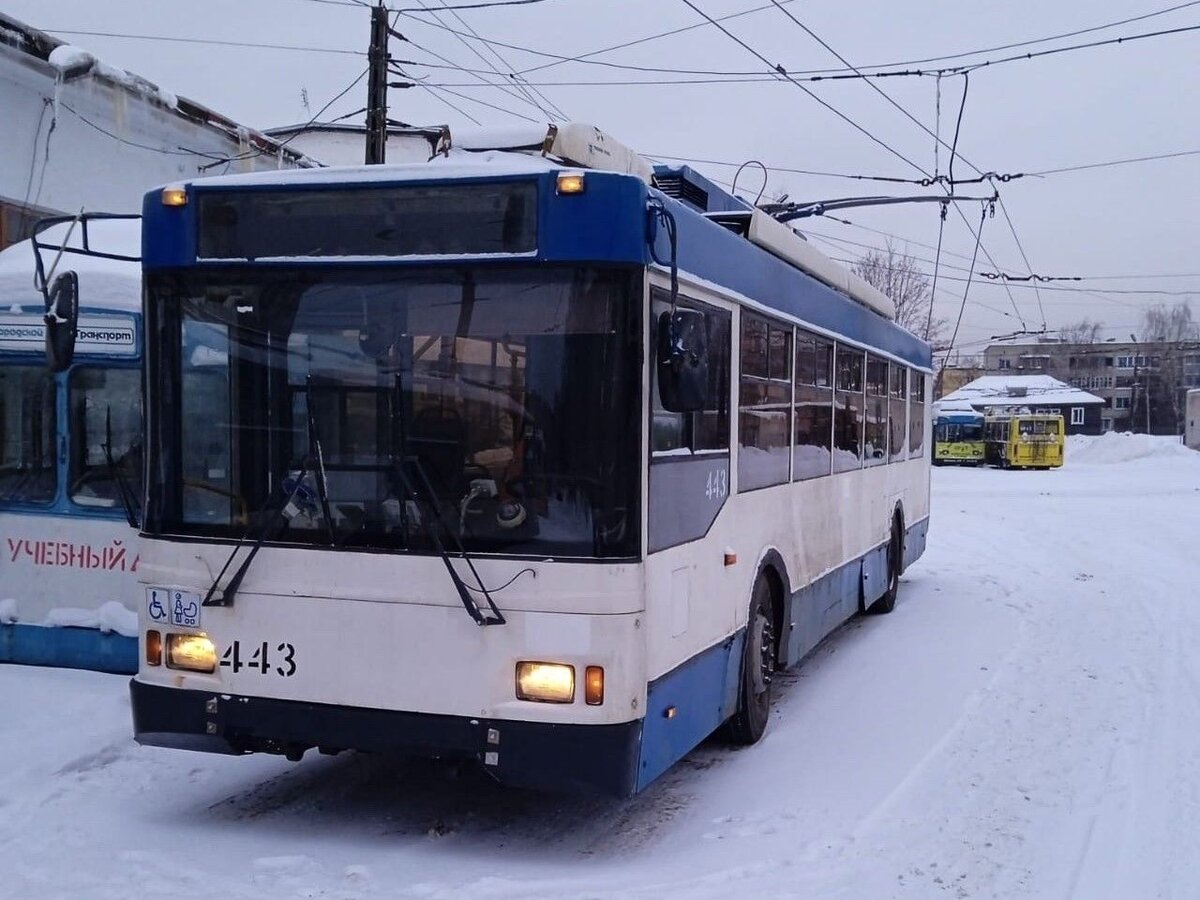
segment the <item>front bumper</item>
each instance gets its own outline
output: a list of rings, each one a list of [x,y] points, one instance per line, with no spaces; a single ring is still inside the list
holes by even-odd
[[[329,751],[354,750],[419,757],[473,759],[501,782],[513,786],[576,793],[600,793],[629,797],[635,790],[643,721],[604,725],[562,724],[483,719],[321,704],[182,689],[144,683],[134,679],[130,683],[135,740],[144,745],[229,754],[268,752],[296,757],[314,747]]]

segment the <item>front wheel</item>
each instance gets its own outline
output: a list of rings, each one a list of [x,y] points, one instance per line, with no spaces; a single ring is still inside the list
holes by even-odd
[[[737,710],[728,723],[727,731],[730,738],[735,744],[748,745],[756,743],[765,732],[770,714],[770,687],[777,657],[778,637],[776,633],[770,586],[765,578],[760,577],[753,591],[743,649]]]
[[[887,549],[887,587],[883,595],[876,600],[866,611],[871,614],[885,614],[893,612],[898,594],[900,575],[903,565],[903,529],[898,516],[893,522],[891,534]]]

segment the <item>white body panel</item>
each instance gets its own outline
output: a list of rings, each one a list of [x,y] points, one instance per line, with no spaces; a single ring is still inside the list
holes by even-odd
[[[137,580],[137,534],[122,520],[0,512],[0,600],[13,599],[12,620],[28,624],[76,624],[62,610],[94,610],[109,602],[118,602],[132,613],[140,592]],[[134,635],[132,628],[124,628],[122,632]]]
[[[238,639],[241,647],[294,645],[296,672],[290,677],[246,668],[235,674],[225,665],[210,676],[142,666],[141,681],[178,687],[370,708],[530,721],[612,723],[640,717],[645,695],[641,566],[477,560],[477,566],[488,587],[502,585],[523,569],[532,569],[495,595],[509,621],[504,626],[478,627],[463,608],[441,560],[435,557],[274,547],[260,551],[231,607],[202,607],[199,626],[222,650]],[[144,540],[148,564],[139,568],[143,585],[186,589],[203,597],[229,554],[230,545]],[[520,660],[566,662],[576,666],[576,702],[562,705],[516,701],[514,691],[515,664]],[[587,665],[605,666],[605,704],[593,707],[584,704],[582,678]],[[146,600],[139,611],[143,629],[155,627]]]
[[[647,670],[651,681],[746,626],[753,585],[765,554],[774,549],[783,560],[793,592],[887,542],[896,505],[901,505],[906,526],[912,526],[930,515],[930,479],[931,403],[925,402],[924,453],[910,460],[738,493],[738,419],[735,402],[731,420],[730,489],[726,502],[704,538],[648,555],[646,565]],[[682,276],[687,296],[733,311],[734,350],[731,368],[731,397],[737,398],[740,375],[737,349],[741,306],[755,306],[742,298]],[[644,404],[649,404],[649,362],[644,377]],[[669,284],[658,271],[652,283],[665,290]],[[736,555],[736,565],[725,565],[727,551]],[[820,332],[807,323],[792,319],[797,326]],[[768,313],[779,321],[790,319],[774,310]]]

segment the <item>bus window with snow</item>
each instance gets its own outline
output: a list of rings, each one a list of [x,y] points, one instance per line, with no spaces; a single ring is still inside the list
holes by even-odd
[[[775,672],[797,663],[850,616],[893,609],[902,571],[923,553],[929,518],[929,457],[921,451],[930,347],[895,324],[890,301],[836,269],[788,228],[687,169],[657,169],[589,126],[557,125],[535,142],[545,153],[455,151],[428,164],[198,179],[168,206],[149,193],[146,212],[148,499],[138,573],[153,600],[172,602],[172,622],[142,610],[144,658],[132,685],[134,733],[141,744],[222,753],[364,750],[470,760],[507,785],[627,796],[643,789],[718,728],[737,743],[755,743],[767,730]],[[730,214],[735,228],[718,227],[708,213]]]

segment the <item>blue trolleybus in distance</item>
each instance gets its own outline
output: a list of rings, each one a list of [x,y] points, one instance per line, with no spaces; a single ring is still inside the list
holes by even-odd
[[[148,477],[141,549],[140,664],[131,686],[135,735],[142,744],[224,753],[362,750],[474,760],[501,782],[529,787],[630,795],[642,789],[716,729],[751,744],[768,728],[772,679],[852,615],[892,610],[902,570],[923,552],[929,513],[929,346],[894,324],[890,301],[810,247],[794,231],[688,169],[656,168],[589,125],[560,125],[530,136],[528,152],[452,152],[429,163],[211,178],[149,193],[144,203]]]
[[[137,664],[137,575],[136,530],[129,521],[142,479],[141,288],[139,229],[136,222],[97,220],[84,223],[60,223],[37,237],[45,267],[56,261],[78,304],[73,357],[61,358],[54,371],[47,368],[46,300],[35,286],[37,267],[33,240],[0,251],[0,661],[77,667],[133,673]],[[58,252],[59,245],[81,250],[86,242],[93,253],[111,250],[117,259]]]

